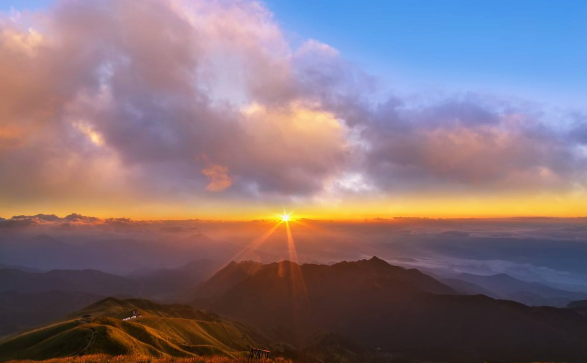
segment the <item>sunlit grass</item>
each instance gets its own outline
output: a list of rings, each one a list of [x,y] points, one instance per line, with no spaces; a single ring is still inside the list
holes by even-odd
[[[12,360],[5,363],[35,363],[39,362],[48,363],[251,363],[255,362],[272,363],[295,363],[291,360],[279,357],[273,359],[257,360],[253,360],[246,358],[232,358],[219,356],[207,357],[186,358],[170,357],[157,358],[137,355],[134,356],[124,355],[115,356],[100,354],[90,355],[72,357],[56,358],[39,361],[35,360]],[[416,361],[410,360],[405,360],[400,359],[390,361],[396,363],[413,363]],[[428,363],[435,363],[429,360]],[[533,362],[540,363],[542,362]]]
[[[232,358],[219,356],[207,357],[184,358],[174,357],[169,357],[157,358],[145,356],[133,356],[125,355],[113,356],[101,354],[94,355],[89,355],[73,357],[55,358],[41,361],[29,360],[12,360],[7,363],[31,363],[35,362],[52,363],[240,363],[251,362],[251,360],[244,358]],[[262,360],[262,362],[291,363],[293,362],[291,360],[280,358]]]

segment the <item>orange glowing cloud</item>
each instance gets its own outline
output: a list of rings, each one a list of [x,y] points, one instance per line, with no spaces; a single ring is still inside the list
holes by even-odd
[[[208,179],[210,183],[206,186],[206,190],[214,192],[219,192],[224,190],[228,188],[232,185],[232,180],[228,174],[228,168],[220,165],[210,164],[205,168],[201,170],[201,173],[205,175]]]

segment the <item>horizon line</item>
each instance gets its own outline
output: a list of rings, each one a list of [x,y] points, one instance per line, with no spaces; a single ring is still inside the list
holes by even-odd
[[[257,222],[274,222],[281,219],[277,217],[245,218],[208,218],[204,217],[168,218],[137,218],[121,216],[108,216],[86,215],[79,213],[72,212],[62,217],[54,213],[49,214],[45,213],[29,214],[15,214],[10,217],[4,218],[0,215],[0,223],[9,221],[28,220],[41,217],[48,217],[55,218],[52,220],[46,219],[45,222],[70,222],[76,223],[106,222],[110,221],[115,222],[121,222],[125,221],[132,222],[221,222],[233,223],[238,222],[244,223]],[[494,216],[490,215],[484,216],[419,216],[399,215],[384,217],[377,216],[371,217],[343,218],[332,217],[328,218],[320,217],[292,217],[291,222],[302,221],[333,222],[388,222],[406,220],[509,220],[520,219],[525,220],[538,219],[567,220],[586,219],[587,215],[566,216],[544,215],[512,215]],[[74,219],[67,221],[67,217],[74,217]],[[93,219],[93,221],[81,221],[84,219]]]

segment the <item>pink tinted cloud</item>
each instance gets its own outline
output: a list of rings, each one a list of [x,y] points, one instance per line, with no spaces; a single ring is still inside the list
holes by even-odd
[[[206,190],[215,192],[219,192],[224,190],[228,188],[232,185],[232,180],[228,173],[228,168],[220,165],[210,164],[205,168],[200,171],[208,178],[209,182],[207,186],[206,185]]]
[[[131,200],[155,199],[172,202],[186,198],[212,198],[205,190],[268,202],[310,198],[323,192],[326,185],[346,175],[356,175],[383,195],[406,190],[463,190],[469,192],[566,190],[584,183],[585,154],[580,152],[585,140],[573,133],[584,121],[562,131],[543,114],[530,107],[480,96],[460,95],[436,102],[415,104],[393,97],[381,102],[377,94],[380,81],[347,61],[331,46],[310,39],[296,50],[290,45],[270,11],[256,1],[159,1],[101,0],[86,2],[65,0],[44,13],[27,13],[16,19],[5,16],[0,20],[0,135],[0,195],[11,205],[36,201],[54,202],[57,195],[63,200],[101,200],[122,195]],[[214,166],[194,165],[194,156],[207,154]]]

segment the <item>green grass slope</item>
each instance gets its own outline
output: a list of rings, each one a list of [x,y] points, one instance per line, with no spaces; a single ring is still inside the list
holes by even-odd
[[[87,355],[74,357],[56,358],[42,361],[32,360],[14,360],[10,362],[27,363],[39,362],[48,363],[249,363],[252,361],[247,358],[236,358],[218,356],[208,357],[190,357],[186,358],[176,357],[169,357],[157,358],[141,356],[127,356],[129,355],[114,356],[100,354],[96,355]],[[265,363],[292,363],[291,359],[286,359],[279,357],[262,361]]]
[[[59,322],[9,337],[0,342],[0,361],[15,359],[28,359],[39,360],[53,358],[98,354],[146,356],[151,357],[192,357],[218,355],[229,357],[238,357],[246,355],[251,347],[265,347],[271,340],[265,333],[254,329],[246,325],[225,320],[215,314],[195,309],[186,305],[161,305],[148,300],[133,299],[125,300],[107,298],[87,307]],[[121,320],[131,315],[133,310],[138,310],[142,314],[139,318],[126,321]],[[81,317],[87,313],[93,317],[86,322]]]

